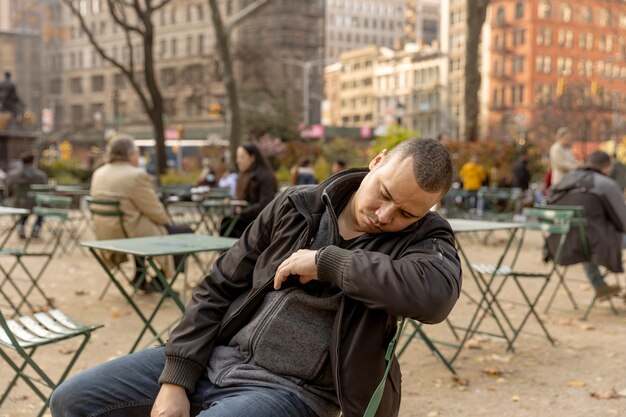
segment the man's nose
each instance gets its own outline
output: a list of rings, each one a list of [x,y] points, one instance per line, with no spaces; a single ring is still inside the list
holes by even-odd
[[[387,204],[382,206],[377,210],[376,214],[378,218],[379,223],[382,224],[390,224],[393,219],[394,213],[395,215],[395,210],[393,206],[391,204]]]

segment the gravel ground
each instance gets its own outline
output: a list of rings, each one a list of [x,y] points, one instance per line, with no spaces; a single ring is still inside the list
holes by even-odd
[[[614,315],[606,302],[598,304],[587,321],[580,320],[582,313],[573,309],[562,291],[557,294],[555,306],[546,316],[542,310],[548,297],[542,296],[539,310],[556,342],[554,346],[550,344],[532,318],[515,345],[515,353],[509,353],[501,340],[486,336],[474,336],[453,364],[458,376],[452,375],[430,352],[421,340],[413,340],[400,359],[403,375],[403,398],[400,416],[405,417],[470,416],[626,416],[626,310],[623,299],[614,298],[614,303],[620,314]],[[74,319],[84,324],[101,323],[106,326],[96,332],[74,368],[73,373],[122,355],[128,351],[140,327],[139,320],[114,288],[110,288],[102,300],[97,299],[106,282],[105,274],[89,253],[74,250],[69,254],[58,257],[50,264],[41,283],[56,305]],[[0,408],[0,416],[23,417],[36,415],[40,401],[21,383]],[[481,236],[463,237],[462,242],[472,260],[487,262],[494,259],[504,242],[503,236],[493,235],[484,246]],[[41,349],[39,356],[45,365],[57,370],[73,346],[70,342]],[[506,285],[502,295],[502,307],[513,320],[519,320],[524,312],[514,285]],[[582,279],[582,269],[576,265],[567,272],[576,298],[583,303],[589,302],[592,292]],[[526,266],[540,270],[545,267],[540,259],[540,240],[528,239],[520,261]],[[452,323],[463,326],[474,311],[475,306],[465,295],[460,298],[451,316]],[[445,324],[423,327],[431,339],[454,341]],[[162,325],[175,319],[177,309],[168,301],[157,320]],[[476,288],[468,272],[464,273],[464,289],[471,295],[477,296]],[[5,388],[10,370],[4,362],[0,362],[0,389]],[[156,301],[155,295],[141,295],[141,306],[147,306]],[[493,320],[486,318],[484,324],[484,330],[495,330]],[[444,355],[453,354],[452,349],[439,345]],[[197,279],[199,272],[192,269],[190,279]],[[551,282],[546,293],[551,293],[555,283]],[[533,292],[537,285],[530,284],[528,288]],[[1,259],[2,265],[6,265],[7,259]],[[182,280],[177,289],[182,290]]]

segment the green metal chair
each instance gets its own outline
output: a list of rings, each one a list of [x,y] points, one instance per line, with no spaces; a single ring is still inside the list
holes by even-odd
[[[92,218],[99,216],[102,217],[114,218],[118,219],[119,225],[124,237],[128,238],[129,236],[124,224],[124,213],[121,209],[121,202],[119,199],[109,198],[95,198],[90,196],[86,196],[85,201]],[[119,264],[115,266],[115,273],[120,273],[127,281],[131,281],[129,277]],[[108,281],[98,298],[100,300],[102,299],[108,290],[112,281]]]
[[[4,311],[0,307],[0,355],[13,371],[14,375],[3,374],[3,379],[8,385],[0,398],[0,406],[8,397],[10,393],[21,379],[44,403],[36,416],[41,417],[47,411],[50,396],[54,388],[64,381],[89,341],[92,332],[103,325],[83,326],[73,321],[60,311],[56,309],[25,316],[16,316],[12,319],[8,319]],[[79,340],[78,347],[74,350],[66,364],[62,366],[64,354],[59,353],[58,347],[54,346],[57,342],[75,338]],[[52,354],[60,358],[54,361],[54,365],[45,367],[39,363],[39,355],[36,359],[35,354],[42,346],[47,360]]]
[[[63,236],[63,224],[68,216],[68,209],[48,208],[36,206],[32,209],[32,214],[42,216],[45,222],[51,225],[52,238],[43,246],[33,245],[29,239],[20,247],[4,247],[0,252],[0,257],[12,259],[11,266],[4,266],[0,263],[0,293],[5,303],[11,306],[16,313],[20,312],[23,307],[27,307],[31,310],[38,308],[51,308],[52,304],[40,286],[39,282],[60,246],[60,242]],[[43,262],[30,262],[36,258],[43,258]],[[39,295],[37,302],[34,297]]]
[[[73,231],[71,224],[70,207],[72,203],[72,199],[69,197],[63,197],[52,194],[44,193],[35,193],[35,201],[36,207],[58,209],[67,211],[67,216],[63,222],[51,222],[46,223],[44,218],[44,228],[49,231],[52,236],[53,234],[53,239],[49,240],[46,244],[57,244],[61,249],[62,253],[68,253]],[[59,227],[62,227],[69,236],[66,242],[62,239],[55,239],[56,234],[60,233]]]
[[[486,307],[480,313],[476,327],[477,330],[484,318],[489,315],[495,319],[508,343],[507,349],[513,351],[513,345],[530,317],[534,317],[548,340],[554,345],[554,340],[551,336],[536,309],[537,303],[550,281],[552,275],[556,273],[563,246],[570,228],[573,212],[569,210],[554,210],[543,208],[525,208],[523,212],[525,220],[520,240],[510,265],[502,265],[495,271],[495,265],[489,264],[471,263],[470,267],[475,273],[479,274],[484,285],[481,289]],[[540,232],[544,239],[551,234],[560,236],[558,246],[547,270],[539,272],[522,269],[525,265],[516,265],[519,254],[524,245],[525,234],[529,232]],[[511,319],[508,313],[501,305],[501,301],[498,297],[504,287],[509,282],[513,282],[524,300],[521,305],[525,307],[526,311],[521,320],[515,323]],[[537,280],[542,281],[534,292],[524,286],[523,282],[527,280]],[[494,280],[485,279],[485,276],[490,276]]]
[[[591,253],[588,240],[586,234],[586,219],[584,206],[572,205],[545,205],[537,207],[543,207],[554,210],[568,210],[573,212],[573,217],[571,221],[572,229],[578,230],[578,232],[586,261],[591,261]],[[571,290],[568,286],[565,279],[568,267],[566,266],[557,274],[559,278],[555,287],[544,310],[545,313],[548,313],[560,288],[563,287],[574,309],[578,310],[578,305]],[[583,315],[582,319],[586,320],[599,298],[595,294],[588,304]],[[620,314],[619,313],[610,297],[608,300],[611,310],[616,315]],[[603,277],[609,276],[610,271],[607,270],[602,273]],[[588,283],[588,280],[583,281]]]

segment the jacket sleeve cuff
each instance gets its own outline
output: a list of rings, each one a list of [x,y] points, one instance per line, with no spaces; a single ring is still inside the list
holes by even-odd
[[[197,381],[204,369],[196,363],[190,360],[181,357],[171,356],[167,355],[166,358],[165,367],[159,378],[159,383],[161,384],[165,383],[177,385],[184,387],[189,392],[193,392]]]
[[[343,288],[343,270],[349,259],[352,254],[350,250],[343,249],[333,245],[329,245],[320,250],[317,255],[317,276],[319,281],[332,283],[341,288]]]

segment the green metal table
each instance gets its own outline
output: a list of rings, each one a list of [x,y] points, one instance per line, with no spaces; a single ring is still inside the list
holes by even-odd
[[[9,207],[4,206],[0,206],[0,217],[11,217],[13,218],[10,226],[6,229],[2,230],[1,234],[0,247],[0,251],[4,248],[10,237],[19,224],[19,220],[21,216],[29,214],[30,210],[26,209]]]
[[[87,247],[105,271],[113,284],[119,291],[140,318],[144,325],[130,351],[134,352],[148,330],[155,337],[150,340],[165,343],[161,336],[164,331],[157,331],[152,323],[162,305],[169,295],[182,313],[185,308],[177,293],[173,291],[172,287],[183,268],[186,258],[178,266],[172,277],[165,277],[162,271],[155,262],[154,257],[180,255],[186,257],[203,252],[222,252],[229,249],[236,241],[236,239],[192,234],[176,234],[172,235],[82,242],[81,245]],[[147,314],[144,314],[135,301],[133,294],[129,292],[118,278],[107,265],[99,252],[101,250],[127,254],[135,256],[144,257],[164,289],[158,301]]]
[[[475,306],[475,310],[468,324],[464,326],[453,325],[449,320],[445,320],[456,340],[452,342],[430,339],[423,329],[423,325],[413,320],[409,320],[409,324],[413,329],[399,351],[398,356],[402,354],[413,338],[419,338],[423,340],[432,352],[452,373],[456,373],[452,365],[458,357],[469,338],[476,333],[480,333],[479,328],[486,316],[493,318],[499,333],[488,333],[492,336],[505,339],[507,343],[511,342],[502,322],[508,319],[493,293],[491,287],[496,275],[495,271],[502,265],[514,243],[518,231],[524,227],[523,223],[503,222],[461,219],[447,219],[455,233],[457,249],[460,255],[478,288],[480,295],[478,300],[462,289],[463,294],[468,297]],[[494,272],[491,276],[486,278],[474,272],[469,266],[471,262],[458,237],[459,234],[485,232],[489,233],[496,231],[505,231],[509,233],[508,240],[499,254]],[[449,356],[444,355],[439,349],[436,344],[453,348],[453,354]],[[456,331],[461,330],[462,334]]]

